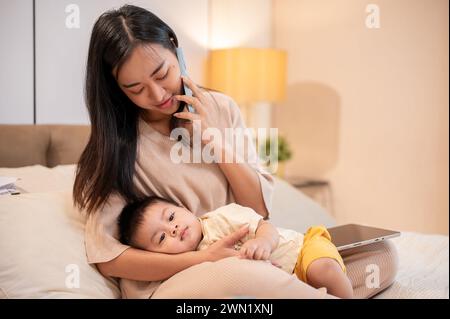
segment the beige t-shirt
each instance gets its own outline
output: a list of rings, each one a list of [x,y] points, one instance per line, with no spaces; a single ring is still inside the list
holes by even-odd
[[[146,195],[155,195],[173,200],[178,203],[183,205],[198,216],[222,206],[235,202],[230,185],[217,163],[175,163],[171,161],[170,154],[172,147],[178,142],[160,133],[145,122],[140,119],[139,128],[137,158],[135,168],[134,182],[138,189]],[[107,262],[117,257],[129,247],[119,242],[117,219],[125,203],[120,196],[112,194],[102,209],[90,215],[87,221],[85,233],[85,243],[88,262],[93,263]],[[215,118],[219,128],[223,133],[225,128],[245,128],[238,105],[229,97],[223,94],[215,92],[206,92],[206,96],[210,102],[208,110]],[[122,279],[120,282],[123,298],[148,298],[162,282],[141,282]],[[258,163],[252,164],[257,156],[256,151],[248,155],[249,163],[255,170],[259,178],[261,190],[255,188],[255,192],[262,192],[267,211],[271,212],[271,200],[273,188],[273,178],[264,171]]]
[[[232,203],[205,214],[199,217],[202,228],[203,237],[197,249],[202,250],[207,248],[213,243],[223,238],[244,226],[247,224],[249,225],[249,233],[238,243],[238,247],[250,239],[255,238],[257,227],[263,216],[258,214],[251,208]],[[303,234],[297,232],[289,229],[277,228],[279,235],[279,241],[278,245],[271,254],[270,259],[277,262],[281,267],[285,271],[292,275],[303,241]]]

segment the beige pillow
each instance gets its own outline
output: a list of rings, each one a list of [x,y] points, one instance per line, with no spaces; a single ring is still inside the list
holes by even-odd
[[[75,175],[76,165],[63,165],[52,168],[50,168],[40,165],[32,165],[34,166],[29,166],[17,168],[0,168],[0,176],[16,177],[18,179],[15,184],[18,190],[22,193],[26,193],[64,191],[72,191]]]
[[[84,229],[85,219],[72,205],[71,193],[67,191],[59,192],[33,193],[17,195],[4,195],[0,197],[0,297],[7,298],[120,298],[120,291],[116,282],[105,278],[92,266],[87,263],[84,242]]]

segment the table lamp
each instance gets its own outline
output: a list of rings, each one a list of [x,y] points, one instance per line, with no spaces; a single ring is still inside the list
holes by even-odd
[[[251,107],[259,102],[272,103],[281,101],[285,98],[286,90],[286,65],[287,55],[285,51],[267,48],[231,48],[227,49],[211,50],[208,62],[208,87],[222,92],[232,97],[238,103],[247,126],[256,128],[259,127],[269,127],[271,123],[256,123],[252,122]]]

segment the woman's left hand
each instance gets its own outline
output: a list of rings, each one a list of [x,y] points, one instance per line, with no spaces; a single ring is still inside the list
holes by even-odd
[[[204,136],[204,131],[209,128],[219,128],[218,117],[213,115],[213,104],[212,106],[213,101],[192,81],[188,78],[182,75],[182,81],[194,92],[192,97],[185,95],[177,95],[173,97],[179,101],[183,101],[193,106],[196,112],[197,113],[193,113],[186,111],[175,113],[174,116],[181,119],[190,120],[189,123],[184,124],[184,127],[190,131],[192,139],[193,125],[194,121],[200,125],[201,140],[203,145],[204,145],[210,142],[210,138],[208,136]]]

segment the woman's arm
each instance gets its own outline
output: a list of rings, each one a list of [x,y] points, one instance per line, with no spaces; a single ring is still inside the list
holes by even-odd
[[[110,261],[103,263],[98,263],[97,266],[102,275],[107,276],[142,281],[155,281],[164,280],[185,269],[194,265],[207,261],[214,261],[228,257],[236,256],[240,253],[234,249],[234,245],[248,233],[249,227],[243,227],[238,230],[213,244],[205,250],[199,251],[192,251],[179,254],[167,254],[157,253],[131,248],[126,249],[121,255]]]
[[[168,254],[156,253],[133,248],[129,248],[116,258],[108,262],[102,263],[98,263],[97,266],[102,275],[106,276],[122,278],[141,281],[157,281],[166,279],[183,270],[192,266],[208,260],[203,251],[195,251],[172,255]]]
[[[238,161],[236,159],[235,153],[231,151],[227,148],[220,145],[215,145],[215,149],[221,153],[222,160],[217,163],[227,179],[229,183],[236,201],[238,205],[249,207],[255,210],[259,214],[265,218],[267,218],[269,214],[265,204],[259,179],[257,173],[249,164]],[[223,159],[233,158],[229,163]]]

